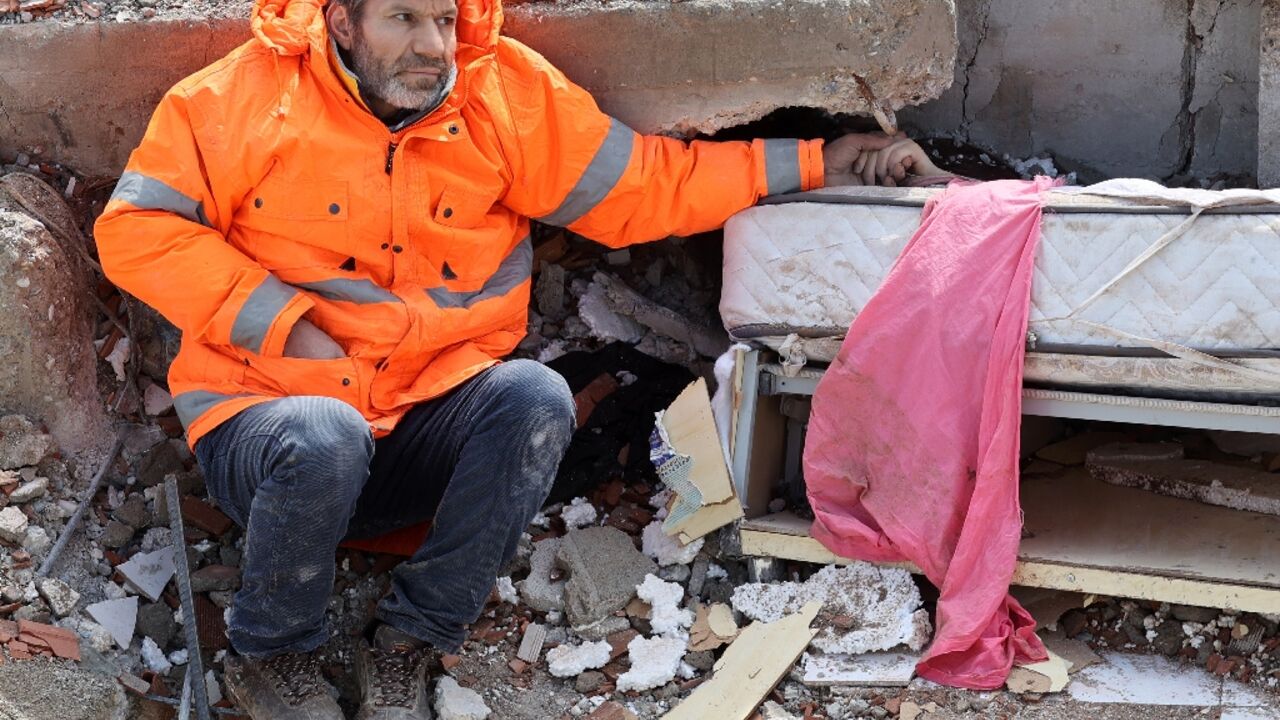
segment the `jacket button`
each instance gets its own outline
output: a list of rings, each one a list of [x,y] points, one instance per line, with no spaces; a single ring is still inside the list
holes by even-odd
[[[345,386],[349,386],[351,382],[349,378],[343,378],[342,381],[342,385]]]
[[[396,253],[401,253],[403,250],[402,246],[396,245],[391,249]]]
[[[263,199],[259,197],[260,198],[255,198],[254,203],[254,208],[262,208],[264,203]]]
[[[457,135],[459,133],[459,129],[457,125],[449,125],[449,133],[453,135]]]
[[[453,213],[452,208],[445,208],[443,211],[443,217],[448,218],[452,217]]]
[[[384,250],[388,249],[391,246],[387,243],[382,243],[380,247]]]
[[[340,206],[336,203],[334,203],[329,206],[329,211],[331,215],[338,215],[340,212]]]

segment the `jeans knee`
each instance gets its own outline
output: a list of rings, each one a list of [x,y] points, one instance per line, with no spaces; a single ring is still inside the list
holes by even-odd
[[[500,372],[499,380],[503,386],[501,395],[516,416],[514,421],[530,429],[546,430],[566,443],[576,424],[576,408],[573,396],[567,383],[561,375],[542,364],[531,360],[513,360],[493,369]]]
[[[281,401],[285,406],[280,409],[287,415],[279,428],[279,439],[284,456],[280,460],[284,466],[293,470],[294,482],[303,485],[315,485],[315,491],[343,500],[343,504],[354,502],[366,478],[374,447],[372,434],[367,423],[359,411],[342,401],[326,397],[289,397]]]

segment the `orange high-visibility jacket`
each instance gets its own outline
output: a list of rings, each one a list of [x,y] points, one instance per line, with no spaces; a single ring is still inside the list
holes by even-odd
[[[95,229],[103,268],[114,282],[163,314],[182,331],[182,347],[170,371],[170,388],[190,443],[251,404],[289,395],[323,395],[343,400],[362,412],[376,435],[386,434],[413,404],[441,395],[511,353],[525,333],[531,278],[530,218],[563,227],[612,247],[711,230],[762,196],[819,187],[822,182],[821,142],[789,140],[714,143],[641,136],[599,110],[591,97],[535,52],[499,34],[502,12],[499,0],[459,0],[456,86],[442,106],[405,128],[389,129],[349,90],[351,79],[332,53],[321,0],[257,0],[252,20],[254,38],[166,93]],[[345,348],[347,357],[333,361],[282,357],[290,329],[304,314]]]

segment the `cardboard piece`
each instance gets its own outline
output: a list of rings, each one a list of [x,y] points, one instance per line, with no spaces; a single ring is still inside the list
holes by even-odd
[[[699,379],[684,390],[666,411],[658,413],[654,436],[653,458],[660,477],[674,493],[663,528],[664,532],[687,544],[743,516],[743,509],[735,493],[717,431],[705,380]]]

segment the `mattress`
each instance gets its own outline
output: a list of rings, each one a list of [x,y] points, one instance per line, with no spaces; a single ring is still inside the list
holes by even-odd
[[[1117,281],[1117,277],[1155,242],[1188,219],[1187,211],[1114,200],[1082,200],[1078,197],[1057,196],[1047,205],[1033,279],[1029,331],[1032,346],[1106,355],[1120,348],[1151,348],[1151,339],[1228,356],[1280,347],[1280,207],[1217,209],[1199,216],[1188,230]],[[766,341],[777,347],[786,336],[830,340],[840,338],[882,282],[919,223],[923,204],[931,192],[919,189],[853,188],[796,196],[786,202],[757,206],[735,215],[725,226],[724,277],[720,311],[728,332],[737,339]]]

